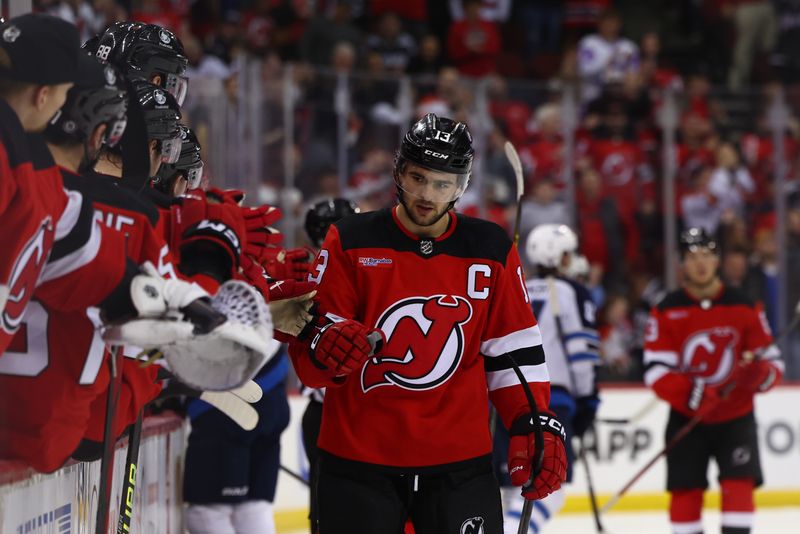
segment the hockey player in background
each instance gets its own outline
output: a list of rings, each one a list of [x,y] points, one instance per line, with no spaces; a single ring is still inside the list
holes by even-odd
[[[494,534],[502,533],[502,514],[499,488],[491,466],[492,441],[487,424],[490,398],[512,435],[508,466],[514,485],[528,484],[523,494],[529,499],[540,499],[559,488],[566,474],[566,456],[560,423],[549,410],[549,385],[540,333],[529,304],[517,251],[502,227],[458,214],[452,209],[468,185],[473,157],[472,138],[465,124],[428,114],[407,132],[397,153],[394,174],[399,204],[393,208],[354,215],[330,226],[310,278],[319,283],[320,306],[328,317],[307,340],[290,343],[290,353],[299,377],[309,387],[327,387],[319,441],[319,478],[316,489],[320,532],[327,534],[400,533],[408,517],[418,534],[478,531]],[[515,361],[534,396],[544,432],[543,467],[536,477],[531,476],[535,452],[533,410],[512,367]]]
[[[361,212],[353,201],[342,198],[333,198],[316,202],[307,212],[304,223],[304,228],[311,243],[317,250],[321,247],[330,226],[342,218]],[[322,419],[322,405],[326,388],[310,388],[301,384],[301,393],[310,399],[302,416],[302,435],[304,448],[309,464],[309,478],[312,488],[316,484],[317,476],[317,445]],[[311,522],[310,529],[314,534],[316,525],[316,504],[313,493],[310,492],[309,510]]]
[[[543,224],[533,229],[527,236],[525,250],[528,261],[534,268],[535,275],[526,282],[531,305],[542,333],[542,340],[551,384],[550,409],[563,424],[566,432],[567,482],[571,481],[575,455],[571,438],[580,438],[593,424],[599,401],[595,380],[595,367],[599,362],[598,346],[599,340],[595,323],[595,308],[588,291],[583,285],[564,276],[577,252],[577,237],[568,226],[555,224]],[[510,484],[502,468],[496,472],[501,482],[504,504],[504,527],[506,533],[516,533],[524,501]],[[536,503],[532,511],[530,531],[539,533],[544,526],[564,505],[565,496],[563,487]],[[495,464],[504,466],[509,437],[505,429],[498,427],[495,434]]]
[[[704,490],[709,486],[706,476],[709,460],[713,457],[717,463],[722,497],[722,534],[748,534],[752,528],[755,508],[753,492],[762,482],[753,400],[754,394],[766,392],[779,382],[783,372],[783,365],[777,348],[773,344],[768,324],[760,303],[754,303],[742,293],[723,284],[717,274],[719,259],[717,245],[702,229],[693,228],[685,231],[680,238],[682,261],[683,287],[668,294],[651,312],[645,335],[645,383],[671,407],[666,433],[667,442],[698,413],[702,416],[701,422],[667,454],[667,489],[671,492],[670,518],[674,534],[697,534],[703,532],[701,517]]]

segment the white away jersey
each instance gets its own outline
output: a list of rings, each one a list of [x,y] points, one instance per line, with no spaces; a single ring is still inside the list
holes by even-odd
[[[595,307],[586,288],[574,281],[557,277],[531,278],[526,283],[534,314],[540,327],[547,366],[550,377],[551,385],[563,387],[573,396],[578,398],[590,395],[594,392],[594,367],[599,361],[599,338],[595,324]]]

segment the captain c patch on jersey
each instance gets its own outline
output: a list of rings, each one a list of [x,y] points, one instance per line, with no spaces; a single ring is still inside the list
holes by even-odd
[[[361,387],[365,393],[376,387],[394,385],[410,390],[426,390],[434,388],[447,381],[454,373],[463,357],[465,341],[463,327],[473,317],[472,305],[464,297],[449,295],[435,295],[428,297],[412,297],[401,300],[388,307],[379,318],[376,326],[386,334],[387,342],[381,356],[370,359],[361,371]]]

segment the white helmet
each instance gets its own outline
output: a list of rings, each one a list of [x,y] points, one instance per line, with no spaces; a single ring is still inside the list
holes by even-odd
[[[526,242],[526,254],[528,259],[532,264],[548,268],[560,268],[564,253],[570,253],[576,251],[578,243],[576,234],[568,226],[561,224],[544,224],[536,227],[529,233]]]
[[[590,265],[586,257],[580,254],[574,254],[569,264],[564,271],[564,276],[571,279],[578,279],[589,275],[590,269]]]

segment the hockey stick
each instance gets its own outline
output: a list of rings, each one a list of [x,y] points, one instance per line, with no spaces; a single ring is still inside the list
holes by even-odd
[[[618,425],[633,424],[638,422],[650,413],[659,403],[658,397],[654,397],[644,405],[636,412],[628,418],[598,418],[597,421],[602,423]]]
[[[681,441],[711,412],[716,409],[721,402],[726,399],[735,384],[731,383],[720,395],[720,399],[706,406],[703,410],[698,412],[682,427],[678,431],[670,440],[664,448],[660,451],[644,466],[601,508],[600,513],[603,514],[607,512],[616,505],[619,501],[644,474],[661,458],[667,455]]]
[[[100,467],[101,471],[98,487],[98,505],[95,528],[95,534],[107,534],[110,500],[110,489],[113,466],[114,448],[115,440],[113,434],[113,419],[118,400],[119,390],[118,382],[121,346],[115,345],[110,348],[109,355],[110,378],[107,392],[106,411],[104,424],[103,453]]]
[[[143,410],[140,410],[136,420],[130,431],[128,441],[128,446],[120,505],[120,515],[117,523],[116,534],[129,534],[131,530],[131,522],[133,511],[137,472],[138,472],[138,460],[143,420]]]
[[[310,487],[309,481],[304,478],[298,473],[288,468],[281,464],[280,463],[279,469],[305,486]]]
[[[520,234],[521,204],[521,200],[524,194],[524,180],[521,162],[518,154],[514,146],[510,141],[506,141],[504,145],[504,149],[507,160],[514,170],[516,181],[516,213],[514,227],[514,234],[513,241],[515,245],[518,245]],[[490,433],[493,438],[496,430],[498,414],[494,406],[491,406],[489,422]]]
[[[584,467],[592,512],[595,523],[596,533],[601,534],[606,533],[601,521],[600,514],[598,507],[597,500],[590,469],[587,456],[586,458],[583,436],[579,437],[580,447],[578,456]]]
[[[505,155],[514,171],[516,180],[516,212],[514,228],[514,236],[513,238],[514,244],[518,244],[520,238],[521,200],[524,194],[524,179],[522,165],[517,151],[510,141],[506,141],[504,145]]]
[[[532,462],[532,471],[530,479],[526,485],[521,489],[523,493],[530,488],[541,470],[542,466],[544,451],[544,441],[539,414],[534,397],[521,370],[513,357],[507,354],[509,360],[515,373],[519,380],[531,410],[531,421],[534,426],[535,457]],[[533,504],[533,500],[525,499],[521,513],[517,534],[526,534],[528,531]]]

